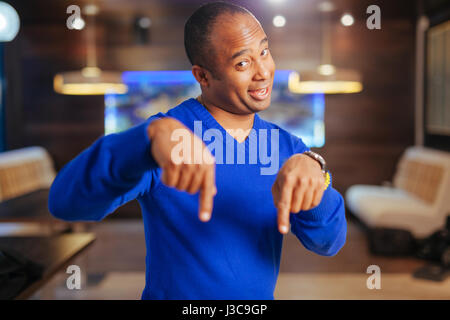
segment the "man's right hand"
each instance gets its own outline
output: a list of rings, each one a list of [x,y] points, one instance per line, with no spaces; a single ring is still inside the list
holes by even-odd
[[[211,216],[213,207],[213,199],[217,191],[215,183],[215,160],[206,146],[195,134],[180,122],[173,118],[168,117],[155,120],[147,127],[147,133],[151,141],[151,152],[153,157],[162,170],[162,182],[166,185],[193,194],[200,192],[199,215],[200,220],[205,222],[209,220]],[[190,148],[183,148],[182,157],[178,151],[180,147],[180,135],[186,144],[190,144]]]

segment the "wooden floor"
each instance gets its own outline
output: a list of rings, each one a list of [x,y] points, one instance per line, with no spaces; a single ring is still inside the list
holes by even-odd
[[[334,257],[323,257],[307,251],[293,234],[285,236],[279,277],[275,293],[275,299],[430,299],[450,299],[450,277],[442,282],[435,282],[413,278],[412,273],[418,268],[424,265],[425,261],[412,258],[390,258],[371,255],[368,249],[365,235],[356,224],[349,222],[347,241],[343,249]],[[34,295],[31,299],[139,299],[145,284],[145,240],[142,222],[138,220],[112,220],[87,225],[87,229],[96,233],[97,239],[85,255],[74,262],[80,266],[82,271],[87,270],[86,278],[82,282],[82,290],[68,290],[65,283],[69,275],[62,272],[48,285]],[[367,269],[369,265],[378,265],[381,271],[381,288],[369,290],[366,284],[368,278]]]

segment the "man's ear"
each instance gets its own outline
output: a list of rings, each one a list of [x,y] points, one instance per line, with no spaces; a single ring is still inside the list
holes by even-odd
[[[200,66],[196,65],[193,65],[192,68],[192,73],[201,86],[205,87],[209,87],[209,80],[211,76],[209,72],[204,68]]]

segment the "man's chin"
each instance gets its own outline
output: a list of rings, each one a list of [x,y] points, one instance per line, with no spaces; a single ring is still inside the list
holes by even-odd
[[[254,100],[249,103],[249,109],[253,111],[255,113],[263,111],[270,107],[271,99],[269,96],[268,98],[262,101],[256,101]]]

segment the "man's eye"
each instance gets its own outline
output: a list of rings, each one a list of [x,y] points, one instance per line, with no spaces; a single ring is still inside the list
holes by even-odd
[[[244,67],[249,63],[247,61],[243,61],[239,63],[236,65],[240,67]]]
[[[268,48],[267,48],[265,49],[261,52],[261,55],[264,56],[268,54]]]

